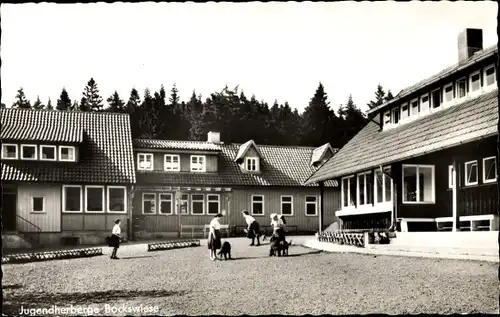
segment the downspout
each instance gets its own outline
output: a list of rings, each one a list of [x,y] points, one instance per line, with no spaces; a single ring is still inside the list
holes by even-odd
[[[135,187],[136,186],[132,185],[128,193],[129,207],[129,213],[128,218],[129,216],[128,226],[127,231],[128,229],[128,239],[133,241],[134,240],[135,240],[133,229],[133,201],[135,194]]]
[[[323,226],[324,208],[324,182],[319,182],[320,194],[320,208],[319,227],[319,233],[321,234],[323,231]]]
[[[382,174],[385,175],[391,179],[393,186],[393,209],[391,213],[391,225],[389,229],[391,231],[396,231],[396,223],[395,219],[397,219],[397,185],[393,177],[386,172],[385,173],[384,169],[382,165],[379,166]]]

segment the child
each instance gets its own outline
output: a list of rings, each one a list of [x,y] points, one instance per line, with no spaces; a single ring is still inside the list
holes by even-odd
[[[260,240],[259,242],[260,234],[260,226],[258,222],[251,216],[250,216],[248,210],[241,211],[242,212],[248,227],[247,228],[247,237],[252,240],[250,246],[254,246],[254,241],[256,237],[257,239],[257,246],[260,246]]]
[[[270,215],[271,219],[271,225],[273,229],[273,236],[277,237],[278,239],[278,241],[283,241],[285,240],[284,231],[284,226],[283,221],[279,218],[277,214],[274,213]]]
[[[211,220],[210,225],[210,231],[208,243],[208,247],[210,251],[210,256],[211,260],[213,260],[217,259],[217,253],[216,255],[217,249],[221,249],[221,243],[220,224],[219,219],[222,218],[222,214],[218,213],[220,214],[215,215],[213,219]]]
[[[114,226],[112,230],[112,233],[110,241],[110,246],[114,248],[113,249],[110,259],[120,259],[116,256],[117,252],[118,247],[119,249],[120,239],[121,230],[120,226],[121,220],[117,219]]]

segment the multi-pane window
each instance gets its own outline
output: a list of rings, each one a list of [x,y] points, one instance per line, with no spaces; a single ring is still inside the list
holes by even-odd
[[[17,159],[18,157],[18,148],[16,144],[2,144],[2,159]]]
[[[204,214],[204,195],[202,194],[192,194],[191,197],[191,213],[194,214]]]
[[[466,186],[473,185],[477,185],[478,183],[478,166],[477,161],[471,161],[465,163],[465,184]]]
[[[317,197],[315,196],[306,196],[305,199],[305,211],[306,215],[310,216],[314,216],[317,215]]]
[[[495,182],[497,178],[496,157],[489,157],[483,159],[483,183],[486,183]]]
[[[356,199],[356,185],[355,181],[354,176],[349,176],[342,179],[342,206],[343,208],[356,206],[355,205]]]
[[[485,67],[484,74],[484,86],[488,86],[493,85],[496,81],[495,73],[495,69],[494,65],[486,68]]]
[[[373,202],[373,184],[372,177],[370,172],[367,173],[359,174],[358,175],[357,191],[358,197],[358,205],[363,205],[372,204]]]
[[[454,85],[450,84],[444,87],[444,102],[451,102],[453,99],[453,86]]]
[[[257,215],[264,215],[264,196],[260,195],[252,195],[252,214]]]
[[[206,168],[205,161],[205,156],[203,156],[191,155],[191,161],[190,168],[191,172],[205,172]]]
[[[257,158],[250,157],[246,157],[248,158],[245,158],[245,167],[247,171],[256,171],[258,170],[257,166],[257,162],[258,162]]]
[[[429,98],[428,94],[424,94],[426,95],[421,96],[420,103],[420,112],[425,113],[427,113],[429,110]]]
[[[415,116],[418,115],[419,111],[419,108],[418,99],[413,99],[415,100],[412,100],[410,104],[411,104],[411,116]]]
[[[289,196],[287,195],[285,196],[281,196],[281,214],[286,215],[293,215],[293,196]]]
[[[401,108],[397,107],[393,109],[392,110],[392,123],[394,124],[398,124],[400,119],[400,109]]]
[[[391,113],[392,112],[388,111],[384,113],[384,126],[386,126],[390,124],[391,122]]]
[[[401,120],[406,120],[409,116],[409,107],[407,103],[403,105],[402,104],[401,111]]]
[[[160,193],[159,196],[159,213],[162,214],[173,214],[173,201],[172,194],[170,193]]]
[[[56,146],[48,145],[41,145],[40,148],[40,159],[43,160],[56,160]]]
[[[63,211],[71,213],[71,212],[76,213],[82,212],[82,187],[75,185],[63,185]]]
[[[467,82],[465,78],[466,77],[459,79],[456,84],[457,98],[458,99],[466,97],[467,93]]]
[[[85,211],[88,212],[104,212],[104,186],[85,186]]]
[[[38,213],[42,213],[45,211],[44,208],[44,197],[32,197],[32,205],[31,212]]]
[[[389,173],[390,168],[386,168],[384,174],[379,169],[375,170],[374,176],[375,180],[375,203],[383,203],[392,202],[392,180],[386,173]]]
[[[441,103],[441,89],[435,89],[437,90],[432,91],[431,96],[432,107],[435,108],[436,108],[440,107]]]
[[[156,194],[154,193],[143,193],[142,196],[142,213],[145,214],[156,214]]]
[[[122,186],[109,186],[107,187],[108,195],[107,193],[108,198],[107,200],[108,208],[108,212],[117,213],[125,213],[126,211],[126,187]]]
[[[21,158],[27,160],[36,160],[37,158],[37,146],[35,145],[27,145],[23,144],[22,146],[21,144]]]
[[[188,209],[188,205],[189,195],[187,194],[182,194],[180,200],[179,204],[180,203],[179,207],[180,209],[179,213],[182,214],[188,214],[189,210]]]
[[[207,202],[208,206],[207,211],[208,214],[213,215],[218,214],[220,211],[220,195],[216,194],[208,194],[207,197]]]
[[[153,170],[153,154],[147,153],[137,153],[138,161],[137,165],[139,170]]]
[[[180,171],[180,159],[179,155],[166,154],[164,157],[164,170],[167,171]]]
[[[59,146],[59,157],[60,161],[75,161],[75,147],[71,146]]]
[[[481,86],[480,81],[480,73],[478,72],[474,72],[470,77],[470,88],[471,92],[474,92],[479,90]]]
[[[412,165],[403,165],[403,203],[434,203],[434,166]]]

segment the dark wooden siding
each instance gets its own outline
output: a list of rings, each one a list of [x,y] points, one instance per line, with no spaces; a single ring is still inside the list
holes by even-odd
[[[462,189],[458,192],[457,203],[458,212],[460,216],[486,215],[497,214],[498,212],[498,188],[496,183],[491,184],[486,184],[478,186],[460,188]]]

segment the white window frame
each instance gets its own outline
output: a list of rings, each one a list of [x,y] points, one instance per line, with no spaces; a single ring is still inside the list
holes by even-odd
[[[392,178],[389,178],[383,171],[382,174],[382,201],[380,202],[377,201],[378,194],[377,183],[377,171],[380,171],[376,169],[373,173],[374,194],[373,199],[375,205],[379,205],[384,204],[391,203],[393,202],[394,184]],[[387,201],[386,200],[386,179],[388,178],[391,184],[390,189],[391,190],[390,194],[391,200]],[[388,167],[384,168],[385,173],[386,172],[391,169],[389,168],[391,167]]]
[[[280,211],[282,215],[289,216],[294,216],[294,200],[292,195],[281,195],[280,198]],[[283,211],[283,204],[290,204],[291,206],[291,214],[284,214]],[[283,198],[286,198],[284,197],[292,199],[290,200],[292,201],[283,201]]]
[[[39,159],[42,161],[57,161],[57,146],[53,145],[40,145],[39,155]],[[44,149],[47,148],[53,149],[54,153],[54,158],[52,159],[43,158],[43,149]]]
[[[368,193],[367,186],[367,179],[368,179],[367,175],[371,174],[371,171],[365,171],[367,172],[358,173],[356,176],[357,180],[356,187],[356,199],[357,205],[355,206],[365,206],[372,205],[373,201],[372,203],[366,203],[361,204],[360,199],[360,189],[359,187],[360,183],[359,181],[360,177],[364,177],[363,190],[364,197],[365,203],[367,200],[367,191]]]
[[[453,165],[449,165],[448,168],[448,189],[452,189],[453,187]]]
[[[59,152],[58,150],[59,157],[59,161],[70,162],[75,162],[76,160],[76,148],[73,146],[59,146]],[[62,150],[64,149],[72,149],[73,153],[73,158],[71,159],[63,159],[62,154]]]
[[[164,171],[180,171],[180,155],[174,154],[165,154],[164,157]],[[167,162],[167,158],[169,158],[171,159],[171,163]],[[174,163],[174,158],[177,158],[177,163]]]
[[[46,201],[44,196],[32,196],[31,199],[31,208],[30,213],[40,214],[44,214],[46,211],[46,206],[45,201]],[[41,198],[42,200],[42,211],[35,211],[34,208],[34,199],[37,198]]]
[[[430,105],[430,101],[431,101],[429,92],[425,94],[421,95],[419,98],[419,105],[420,109],[419,113],[423,114],[427,114],[429,113],[431,108]],[[424,103],[422,100],[426,97],[427,97],[427,102]],[[422,105],[427,104],[426,108]]]
[[[319,200],[317,196],[313,195],[306,195],[305,198],[305,208],[304,210],[305,216],[312,216],[310,217],[318,216],[318,200]],[[309,214],[307,213],[307,209],[308,205],[314,205],[315,209],[315,213],[313,214]],[[307,199],[308,197],[312,197],[316,199],[315,200],[314,202],[308,202]]]
[[[472,160],[474,161],[469,161],[464,163],[465,186],[469,186],[478,185],[479,177],[479,165],[477,160]],[[468,182],[467,167],[468,165],[476,163],[476,174],[477,178],[475,182]]]
[[[37,160],[38,158],[38,146],[34,144],[21,144],[21,146],[20,155],[22,160]],[[28,158],[24,157],[24,153],[23,152],[24,148],[34,148],[34,158]]]
[[[157,200],[156,193],[148,192],[143,192],[141,198],[141,211],[143,215],[156,215],[157,213]],[[147,195],[153,195],[154,199],[154,212],[145,213],[144,210],[144,201],[145,203],[144,196]]]
[[[430,110],[433,111],[438,111],[438,110],[443,108],[443,94],[442,87],[441,87],[431,91],[430,96]],[[435,92],[438,92],[439,94],[439,106],[437,107],[434,106],[434,100],[433,96]]]
[[[489,157],[483,158],[482,163],[483,161],[482,171],[483,179],[483,183],[493,183],[497,181],[498,174],[497,167],[496,157],[494,156]],[[495,178],[493,179],[486,180],[486,176],[485,171],[486,171],[485,166],[485,161],[488,160],[493,160],[495,165]]]
[[[218,194],[207,194],[206,197],[207,197],[207,201],[206,214],[209,215],[215,215],[219,213],[220,213],[221,206],[220,201],[220,195]],[[210,213],[210,204],[217,203],[218,208],[217,209],[217,213]],[[208,199],[211,197],[217,197],[217,200],[212,200]]]
[[[355,177],[355,175],[352,175],[344,177],[341,180],[341,209],[345,209],[354,208],[357,206],[350,204],[351,200],[350,198],[351,196],[350,189],[351,185],[350,187],[351,178],[354,179]],[[347,197],[349,202],[348,206],[344,206],[344,179],[349,179],[347,187]]]
[[[106,208],[105,209],[106,204],[105,195],[105,186],[97,185],[86,185],[85,188],[84,202],[85,204],[85,213],[100,213],[98,214],[104,213]],[[98,211],[89,211],[88,208],[88,189],[91,188],[97,188],[102,189],[102,196],[101,194],[102,202],[102,210]]]
[[[186,193],[182,193],[184,194],[181,194],[181,198],[179,200],[178,213],[181,215],[189,215],[190,211],[190,206],[189,199],[190,195]],[[181,213],[181,206],[183,202],[186,202],[186,211],[185,213]],[[187,197],[185,198],[187,199],[182,199],[183,196]]]
[[[383,112],[383,127],[386,128],[390,128],[392,123],[392,111],[390,110]],[[386,121],[387,113],[388,115],[389,120],[387,123]]]
[[[420,113],[420,109],[419,100],[418,98],[415,98],[411,100],[409,104],[410,110],[410,118],[414,118],[418,117]],[[413,110],[413,103],[416,102],[417,104],[417,111],[414,115]]]
[[[127,187],[125,186],[107,186],[107,193],[106,191],[107,196],[106,205],[106,209],[107,213],[111,213],[124,214],[127,212]],[[124,210],[122,211],[114,211],[110,210],[110,201],[111,203],[110,196],[110,189],[123,189],[124,195]]]
[[[159,193],[159,197],[158,212],[159,215],[172,215],[174,214],[174,210],[175,202],[174,195],[171,193]],[[171,204],[170,211],[168,212],[164,212],[162,208],[162,202],[170,202]],[[166,196],[167,196],[171,197],[168,199],[162,198]]]
[[[265,199],[264,195],[252,195],[251,198],[251,211],[252,215],[263,216],[265,215]],[[262,214],[255,214],[254,211],[254,203],[261,203],[262,205]],[[262,197],[262,201],[254,201],[254,197]]]
[[[17,160],[19,157],[19,149],[17,144],[6,143],[2,143],[2,156],[1,154],[2,159],[11,160]],[[8,157],[4,155],[8,152],[4,148],[8,146],[12,146],[15,147],[15,157]]]
[[[62,211],[64,213],[83,213],[83,201],[84,197],[83,192],[83,186],[79,185],[63,185],[62,188],[62,204],[63,202]],[[80,210],[78,211],[70,211],[66,210],[66,191],[65,189],[68,188],[78,188],[80,191]]]
[[[137,169],[140,170],[146,170],[146,171],[150,170],[154,170],[154,155],[151,153],[137,153]],[[141,162],[141,158],[145,158],[147,157],[151,157],[151,166],[148,168],[142,168],[140,162]]]
[[[454,96],[455,90],[454,92],[454,87],[453,83],[449,83],[443,87],[442,96],[442,101],[441,105],[447,106],[451,104],[454,100]],[[445,97],[446,97],[446,89],[448,88],[451,87],[451,98],[448,102]]]
[[[481,74],[480,70],[478,70],[473,72],[472,72],[469,77],[469,88],[470,86],[469,93],[472,94],[477,94],[481,92],[482,85],[481,84]],[[472,77],[476,75],[480,76],[479,77],[479,87],[477,90],[473,91],[472,88]]]
[[[409,119],[411,115],[411,106],[409,102],[408,102],[401,104],[400,109],[400,121],[405,122],[407,122]],[[405,107],[407,107],[406,114],[407,115],[403,115],[403,107],[407,106]]]
[[[460,78],[456,81],[455,88],[455,93],[456,91],[455,98],[455,99],[460,100],[464,99],[466,98],[468,94],[467,87],[467,79],[464,75],[464,77]],[[465,95],[461,97],[459,95],[460,90],[459,87],[460,82],[463,82],[465,85]]]
[[[494,88],[496,87],[496,71],[495,64],[491,64],[487,66],[483,69],[483,75],[484,83],[483,87],[484,87],[489,89],[491,85],[493,89]],[[493,74],[493,80],[494,80],[492,84],[488,85],[487,86],[486,79],[486,71],[490,69],[493,68],[494,73]]]
[[[391,124],[392,126],[396,126],[400,124],[401,122],[401,108],[402,107],[398,106],[391,109]],[[398,115],[398,122],[396,123],[394,122],[395,118],[395,113],[399,114]]]
[[[206,156],[204,155],[191,155],[190,158],[190,171],[193,172],[206,172]],[[197,158],[197,163],[194,163],[194,166],[193,163],[193,158]],[[203,164],[199,163],[200,158],[203,158]],[[198,170],[197,165],[201,165],[201,168],[199,169]]]
[[[202,193],[192,193],[190,198],[191,202],[190,204],[191,210],[191,215],[205,215],[205,195]],[[193,207],[194,203],[199,203],[201,202],[202,204],[202,212],[200,213],[194,213],[194,209]],[[194,196],[201,195],[202,197],[202,199],[196,199],[195,201]]]
[[[403,187],[401,191],[402,199],[402,203],[405,204],[435,204],[435,189],[436,191],[435,184],[435,166],[433,165],[408,164],[407,164],[402,164],[402,183],[401,183]],[[418,201],[420,192],[419,184],[420,182],[420,178],[418,177],[419,173],[419,169],[420,167],[427,168],[431,168],[432,172],[432,183],[431,181],[432,187],[432,197],[431,201],[426,201],[422,202]],[[414,201],[406,201],[405,199],[404,184],[404,168],[407,167],[416,167],[416,176],[417,174],[416,181],[417,181],[416,186],[416,193],[417,201],[413,202]]]
[[[259,161],[258,158],[254,157],[246,157],[245,160],[245,169],[246,171],[257,172],[259,170],[258,161]],[[247,165],[251,162],[255,163],[254,164],[255,169],[249,169],[249,165]]]

